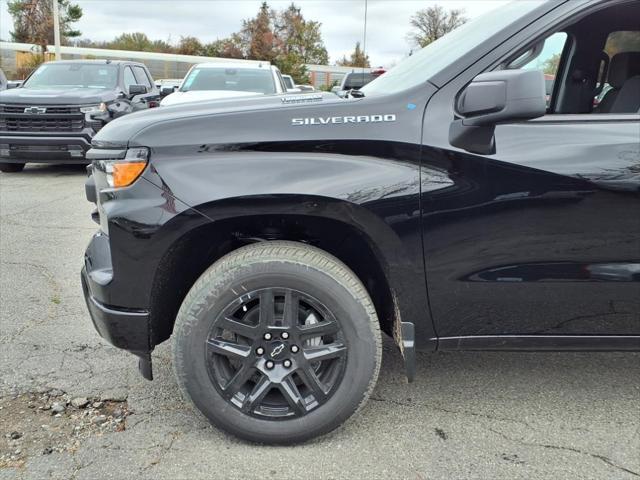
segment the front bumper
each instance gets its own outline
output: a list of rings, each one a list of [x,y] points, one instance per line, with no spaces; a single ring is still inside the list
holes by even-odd
[[[57,163],[68,164],[72,163],[83,164],[89,163],[85,158],[86,151],[90,148],[91,136],[86,133],[74,135],[70,134],[61,136],[41,134],[37,135],[19,135],[11,134],[6,136],[3,132],[0,142],[0,162],[11,163]]]
[[[140,368],[145,378],[151,379],[151,361],[150,354],[152,350],[150,342],[149,312],[144,310],[127,309],[109,305],[108,301],[110,284],[113,278],[113,272],[111,265],[109,238],[99,231],[92,239],[85,253],[85,261],[81,273],[81,279],[84,296],[94,327],[100,335],[114,346],[130,352],[141,358]]]

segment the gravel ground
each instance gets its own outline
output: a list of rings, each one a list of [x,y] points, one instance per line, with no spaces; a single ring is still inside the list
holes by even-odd
[[[169,345],[161,345],[154,354],[155,380],[147,383],[138,373],[135,358],[106,344],[94,331],[82,300],[79,276],[83,250],[96,227],[89,216],[93,207],[84,200],[84,167],[28,166],[23,173],[0,175],[0,479],[109,479],[283,478],[452,479],[631,479],[640,477],[640,354],[504,354],[500,353],[420,354],[416,383],[408,385],[403,377],[401,357],[387,338],[380,381],[367,407],[343,428],[324,438],[296,447],[266,447],[244,443],[217,431],[192,414],[182,401],[172,376]]]

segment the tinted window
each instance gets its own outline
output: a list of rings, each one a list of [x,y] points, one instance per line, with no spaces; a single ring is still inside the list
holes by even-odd
[[[295,86],[293,82],[292,77],[288,76],[283,76],[282,78],[287,89],[291,89],[295,88]]]
[[[152,86],[150,81],[143,67],[137,66],[133,66],[133,68],[136,80],[138,85],[144,85],[148,87],[150,90]]]
[[[137,80],[136,80],[130,67],[126,67],[124,70],[124,83],[125,87],[130,87],[128,86],[133,85],[137,84]]]
[[[275,86],[273,77],[270,70],[266,69],[240,68],[195,68],[190,71],[180,90],[184,92],[195,90],[210,90],[243,91],[270,94],[276,93]]]
[[[48,88],[52,87],[61,88],[115,88],[117,84],[118,67],[114,65],[104,64],[57,63],[48,63],[40,66],[29,78],[23,86],[33,88]]]
[[[372,80],[377,77],[370,73],[366,72],[357,72],[353,73],[350,73],[346,75],[343,87],[344,90],[357,89],[362,87],[372,81]]]

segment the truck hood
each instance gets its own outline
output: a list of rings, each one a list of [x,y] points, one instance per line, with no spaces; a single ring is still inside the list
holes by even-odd
[[[234,118],[243,118],[247,123],[242,130],[250,137],[252,128],[264,129],[265,125],[261,119],[265,115],[277,112],[291,116],[299,116],[319,111],[326,115],[332,115],[333,107],[360,100],[344,99],[328,93],[293,95],[284,94],[274,95],[258,95],[250,97],[236,97],[182,104],[146,110],[125,115],[110,122],[100,130],[93,140],[94,145],[117,145],[138,144],[129,142],[140,132],[159,129],[168,132],[189,128],[202,133],[213,123],[218,127]],[[214,130],[221,131],[220,127]]]
[[[197,90],[195,91],[188,91],[184,92],[178,91],[166,96],[161,102],[161,106],[166,106],[187,103],[230,98],[247,97],[262,96],[263,94],[255,92],[220,90]]]
[[[107,89],[76,88],[42,89],[37,88],[20,87],[20,88],[5,90],[0,92],[0,103],[8,104],[61,105],[72,105],[97,104],[114,100],[118,97],[115,90]]]

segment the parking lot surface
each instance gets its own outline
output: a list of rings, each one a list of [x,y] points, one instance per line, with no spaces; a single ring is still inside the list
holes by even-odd
[[[173,378],[169,345],[164,343],[154,353],[155,380],[149,383],[138,374],[135,358],[108,345],[93,329],[82,298],[79,275],[84,249],[97,225],[89,218],[93,207],[84,198],[84,166],[28,166],[23,173],[0,175],[0,479],[123,479],[274,478],[435,479],[631,479],[640,477],[640,355],[615,353],[492,353],[420,354],[416,382],[408,385],[404,379],[401,358],[390,340],[386,339],[380,380],[367,406],[343,428],[318,440],[296,447],[269,447],[247,444],[216,430],[192,413],[181,398]]]

